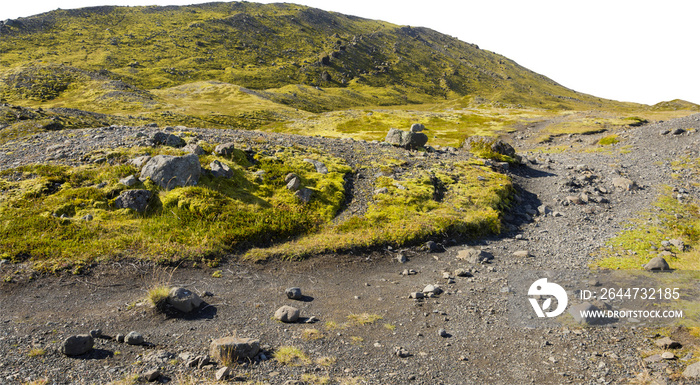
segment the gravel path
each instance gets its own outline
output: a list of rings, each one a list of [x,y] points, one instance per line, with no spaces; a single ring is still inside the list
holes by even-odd
[[[654,200],[664,184],[684,190],[686,196],[698,198],[697,179],[671,177],[670,163],[682,156],[698,157],[700,114],[689,117],[627,130],[611,152],[528,153],[528,143],[515,139],[515,147],[529,159],[527,166],[510,169],[519,190],[519,203],[507,219],[511,229],[501,237],[478,240],[469,246],[482,246],[495,256],[493,263],[475,266],[455,258],[464,245],[451,245],[442,253],[427,253],[414,248],[401,251],[409,261],[398,263],[396,250],[384,250],[365,255],[327,255],[296,263],[271,262],[261,265],[240,264],[232,260],[220,266],[222,278],[212,278],[212,268],[167,270],[143,264],[103,264],[84,276],[43,277],[32,281],[3,285],[0,300],[0,383],[14,384],[45,378],[52,384],[102,384],[141,375],[157,367],[163,373],[158,382],[185,383],[193,378],[213,379],[216,367],[187,368],[188,356],[206,355],[210,339],[231,335],[259,338],[267,357],[279,346],[292,345],[307,353],[313,362],[297,366],[282,365],[271,359],[239,365],[233,371],[238,380],[262,381],[272,384],[322,383],[323,376],[331,378],[329,383],[386,384],[592,384],[629,383],[635,378],[652,383],[694,383],[677,375],[688,362],[679,359],[645,364],[642,353],[655,350],[652,329],[563,327],[527,329],[508,323],[508,276],[525,269],[584,268],[591,260],[590,255]],[[97,129],[35,135],[26,144],[10,143],[0,148],[0,169],[49,159],[71,163],[97,148],[143,144],[158,128]],[[417,164],[467,156],[446,151],[421,157],[375,144],[273,134],[196,130],[204,141],[226,135],[241,142],[280,144],[298,143],[320,147],[345,158],[353,167],[388,152]],[[204,298],[208,305],[193,317],[159,315],[140,303],[146,289],[164,278],[201,294],[213,293]],[[110,339],[97,339],[93,352],[71,359],[58,352],[64,338],[99,328],[109,337],[134,330],[144,334],[147,346],[129,346]],[[320,321],[313,324],[283,324],[270,319],[277,308],[287,304],[300,308],[303,317],[316,316]],[[346,210],[361,211],[372,185],[372,169],[361,177],[355,176],[353,197]],[[420,291],[428,284],[440,284],[445,292],[436,297],[419,300],[408,299],[408,293]],[[367,325],[348,324],[348,314],[376,314],[383,318]],[[636,182],[641,189],[627,192],[615,189],[612,180],[622,175]],[[673,337],[698,351],[700,343],[681,328],[673,331]],[[283,294],[286,287],[301,286],[307,301],[291,301]],[[454,283],[447,284],[442,272],[465,267],[473,277],[454,277]],[[590,203],[564,205],[568,196],[578,196],[586,192]],[[695,133],[660,135],[660,131],[695,128]],[[304,329],[317,329],[324,337],[317,339],[304,337]],[[533,258],[512,258],[512,251],[528,249]],[[540,205],[547,205],[553,212],[545,216],[536,213]],[[0,272],[4,277],[16,267],[0,264]],[[396,356],[396,351],[407,352],[407,357]],[[400,275],[410,268],[417,274]],[[318,360],[330,356],[330,365]],[[584,137],[592,142],[601,136]]]

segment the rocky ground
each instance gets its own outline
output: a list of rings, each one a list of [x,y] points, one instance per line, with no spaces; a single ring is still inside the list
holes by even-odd
[[[189,366],[194,358],[208,354],[210,340],[232,335],[260,339],[263,355],[232,367],[232,381],[249,381],[274,384],[521,384],[700,383],[700,379],[680,375],[700,354],[700,342],[683,328],[669,330],[673,339],[684,345],[686,354],[666,360],[647,359],[651,353],[669,351],[656,346],[658,330],[615,327],[575,327],[525,328],[513,325],[508,316],[508,277],[526,269],[585,269],[595,251],[657,197],[663,185],[675,187],[680,199],[698,198],[695,176],[671,178],[671,162],[683,156],[698,157],[700,114],[689,117],[632,128],[621,133],[621,142],[604,151],[531,152],[540,127],[525,128],[508,138],[525,158],[525,165],[508,168],[518,187],[518,203],[507,217],[508,231],[501,236],[461,244],[451,240],[438,240],[446,251],[378,250],[369,254],[325,255],[294,263],[273,261],[262,264],[239,263],[234,256],[217,268],[222,277],[212,277],[213,269],[172,269],[136,262],[107,263],[91,269],[86,275],[52,276],[3,285],[0,300],[0,383],[13,384],[47,379],[49,384],[80,384],[127,383],[157,368],[156,382],[197,383],[215,378],[216,364]],[[144,144],[158,128],[108,128],[41,134],[0,148],[0,166],[6,168],[39,161],[76,162],[97,148]],[[348,160],[352,167],[386,150],[418,162],[432,162],[444,157],[467,157],[464,153],[448,149],[420,156],[376,144],[247,132],[229,132],[236,140],[284,144],[298,143],[321,147]],[[149,287],[164,282],[200,293],[205,303],[194,315],[159,314],[142,301]],[[92,352],[70,358],[60,352],[65,338],[101,329]],[[362,211],[372,190],[372,175],[355,175],[347,211]],[[284,365],[270,358],[281,346],[295,346],[309,357],[296,365]],[[283,304],[299,308],[303,320],[315,316],[316,323],[281,323],[272,317]],[[487,250],[496,257],[489,264],[471,264],[456,257],[467,246]],[[601,135],[556,139],[549,147],[571,143],[576,149],[599,139]],[[444,292],[431,298],[409,299],[409,293],[422,291],[427,284],[440,285]],[[130,346],[111,337],[135,331],[143,335],[145,344]],[[616,178],[633,180],[640,188],[627,190],[613,185]],[[287,287],[301,287],[303,300],[289,300],[284,292]],[[203,139],[221,137],[222,131],[196,130]],[[6,263],[0,265],[2,276],[18,267]],[[455,276],[457,268],[464,268],[470,277]],[[512,253],[525,250],[531,256],[519,258]]]

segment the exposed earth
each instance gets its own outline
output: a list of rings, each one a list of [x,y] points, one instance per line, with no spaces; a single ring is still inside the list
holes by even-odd
[[[518,188],[518,202],[506,217],[507,230],[499,236],[462,243],[449,239],[435,239],[446,251],[430,253],[417,247],[403,250],[376,250],[368,254],[324,255],[297,262],[270,261],[258,264],[241,262],[233,255],[220,265],[221,277],[212,277],[213,268],[170,268],[132,261],[99,264],[82,275],[43,276],[2,284],[0,299],[0,381],[4,384],[34,383],[73,384],[130,383],[156,367],[162,375],[155,381],[175,383],[213,383],[217,366],[187,367],[189,358],[207,354],[210,340],[232,335],[259,339],[266,359],[234,366],[232,380],[277,384],[521,384],[700,383],[680,374],[700,357],[700,340],[681,327],[668,332],[689,354],[653,363],[645,357],[666,351],[655,345],[658,330],[610,327],[568,327],[528,329],[511,325],[507,316],[508,276],[524,269],[586,269],[596,251],[657,198],[665,185],[673,187],[681,199],[698,198],[697,174],[672,178],[671,163],[684,156],[698,158],[700,114],[687,117],[630,128],[620,134],[620,142],[600,151],[530,152],[537,145],[532,140],[547,123],[523,127],[506,138],[524,158],[524,164],[506,169]],[[90,128],[88,141],[72,141],[61,132],[42,133],[24,139],[25,147],[10,142],[0,153],[0,167],[4,169],[30,163],[51,160],[67,163],[96,148],[130,145],[125,139],[140,131],[150,135],[158,128]],[[354,165],[387,147],[371,143],[242,131],[190,130],[206,137],[225,135],[242,142],[258,139],[285,145],[296,143],[319,146]],[[149,288],[164,281],[199,293],[206,303],[191,316],[157,312],[143,301]],[[59,352],[65,338],[96,329],[110,337],[135,331],[145,336],[146,345],[128,345],[109,338],[96,338],[94,351],[71,358]],[[372,172],[354,180],[353,196],[344,210],[361,211],[372,190]],[[296,346],[310,358],[298,365],[284,365],[269,357],[281,346]],[[455,257],[467,246],[483,247],[496,257],[490,263],[473,265]],[[317,317],[317,323],[281,323],[271,317],[282,304],[299,308],[303,319]],[[446,157],[469,157],[464,150],[444,151],[421,156],[402,150],[394,151],[414,164]],[[445,292],[433,298],[409,299],[409,293],[421,291],[428,284],[439,284]],[[604,134],[556,139],[550,146],[597,142]],[[626,177],[639,186],[629,192],[613,186],[613,178]],[[306,297],[302,301],[288,300],[284,289],[298,286]],[[588,204],[564,204],[568,197],[586,192],[590,197]],[[443,277],[443,271],[453,272],[464,267],[473,277],[450,276],[454,283]],[[3,277],[19,267],[5,262],[0,268]],[[544,204],[553,212],[542,216],[537,211]],[[518,250],[529,250],[530,257],[512,256]],[[368,314],[366,325],[353,315]],[[408,259],[404,264],[398,261],[399,252]],[[401,275],[412,268],[417,274]],[[9,145],[16,150],[7,156]]]

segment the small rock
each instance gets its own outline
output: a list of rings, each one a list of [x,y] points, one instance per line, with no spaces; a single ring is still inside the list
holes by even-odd
[[[164,145],[179,148],[184,147],[186,143],[183,139],[176,135],[163,132],[157,132],[153,137],[153,143],[157,145]]]
[[[651,271],[663,271],[670,270],[670,267],[667,262],[663,257],[656,257],[651,260],[651,261],[644,265],[643,266],[646,270]]]
[[[678,342],[674,341],[670,338],[668,337],[664,337],[656,341],[655,340],[655,345],[663,349],[675,349],[680,348],[683,346]]]
[[[149,190],[137,189],[135,190],[128,190],[121,192],[114,202],[114,206],[119,209],[130,209],[140,213],[145,212],[153,193]]]
[[[149,156],[141,156],[136,158],[129,161],[129,163],[139,169],[140,169],[152,158]]]
[[[282,322],[288,323],[292,323],[296,322],[299,318],[300,311],[296,308],[289,306],[282,306],[274,313],[274,318]]]
[[[328,170],[325,164],[324,163],[317,160],[311,159],[305,158],[307,159],[303,159],[304,162],[311,163],[315,168],[317,172],[323,174],[327,174]]]
[[[532,256],[528,250],[519,250],[512,253],[512,256],[518,258],[525,258],[530,257]]]
[[[170,290],[167,298],[167,302],[174,308],[179,311],[185,313],[190,313],[201,305],[203,301],[201,299],[197,294],[187,289],[179,287],[175,287]]]
[[[125,343],[129,345],[142,345],[144,342],[144,338],[140,333],[133,331],[132,331],[125,336]]]
[[[541,205],[537,207],[539,214],[545,216],[550,213],[551,213],[551,209],[547,206],[545,205]]]
[[[671,132],[673,136],[674,135],[680,135],[686,132],[686,130],[682,128],[676,128]]]
[[[396,260],[400,263],[406,263],[408,259],[407,258],[403,253],[398,253],[397,257],[396,255]]]
[[[119,343],[124,343],[125,339],[125,336],[122,334],[118,334],[115,336],[115,340]]]
[[[226,157],[230,156],[234,153],[235,147],[235,143],[233,142],[230,142],[222,144],[216,146],[214,150],[215,153],[222,156]]]
[[[395,355],[396,355],[401,358],[405,358],[410,356],[411,355],[405,348],[401,347],[395,347],[394,350]]]
[[[444,329],[439,329],[438,332],[438,334],[440,337],[447,338],[451,335]]]
[[[438,295],[442,293],[443,292],[441,288],[439,286],[435,285],[427,285],[423,290],[422,292],[425,294],[429,294]]]
[[[688,366],[683,372],[683,376],[689,379],[700,379],[700,361]]]
[[[572,204],[580,205],[584,203],[583,202],[579,196],[568,196],[565,198],[567,203]]]
[[[493,255],[483,250],[478,249],[474,248],[469,248],[458,251],[457,259],[465,260],[473,264],[489,262],[494,258]]]
[[[666,360],[672,360],[676,358],[674,354],[670,352],[665,352],[661,355],[661,359],[662,358]]]
[[[685,249],[685,244],[683,240],[681,239],[673,239],[669,240],[669,243],[675,247],[680,251],[684,251]]]
[[[284,291],[289,299],[300,300],[303,298],[301,289],[297,287],[291,287],[293,288],[288,288]]]
[[[612,181],[614,187],[619,190],[627,191],[631,191],[637,189],[637,186],[635,182],[630,179],[626,178],[614,178]]]
[[[213,359],[219,362],[235,362],[241,359],[254,359],[260,351],[260,342],[258,339],[246,338],[240,338],[231,336],[213,340],[210,345],[209,353]]]
[[[422,299],[424,298],[424,294],[421,292],[413,292],[409,294],[409,298],[414,299]]]
[[[410,132],[416,133],[421,132],[425,129],[425,126],[423,124],[415,123],[411,125]]]
[[[220,381],[228,379],[231,375],[231,371],[229,367],[224,366],[217,371],[215,375],[215,380]]]
[[[131,175],[119,180],[119,184],[120,183],[128,187],[131,187],[137,184],[140,181],[133,175]]]
[[[373,195],[388,194],[389,192],[388,188],[387,187],[384,187],[374,190]]]
[[[157,379],[161,377],[161,374],[159,370],[155,369],[147,372],[143,375],[144,379],[149,382],[153,382],[157,380]]]
[[[310,202],[312,197],[313,191],[305,187],[300,189],[294,194],[299,200],[300,200],[304,203],[308,203]]]
[[[300,188],[301,184],[301,179],[297,176],[295,175],[291,178],[290,178],[286,186],[287,189],[291,191],[296,191]]]
[[[210,163],[210,167],[212,175],[217,178],[232,178],[234,174],[228,165],[224,164],[217,160]]]
[[[463,268],[459,268],[454,271],[454,275],[460,277],[471,277],[472,275],[469,271]]]
[[[99,338],[103,337],[102,330],[100,329],[94,329],[89,332],[90,336],[94,338]]]
[[[660,354],[654,354],[644,359],[644,362],[648,364],[661,362],[663,360]]]
[[[207,154],[206,153],[200,146],[194,143],[191,143],[186,145],[183,149],[184,152],[188,154],[193,154],[198,156],[203,155]]]
[[[68,356],[76,356],[84,354],[90,352],[93,348],[94,344],[94,340],[92,336],[88,335],[77,335],[75,336],[71,336],[64,340],[63,345],[61,349],[62,353]]]

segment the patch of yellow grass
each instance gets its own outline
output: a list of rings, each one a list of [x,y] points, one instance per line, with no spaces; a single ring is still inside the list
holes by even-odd
[[[308,355],[302,351],[298,348],[291,346],[283,346],[275,350],[273,354],[273,358],[283,365],[296,366],[301,366],[310,364],[312,362]]]

